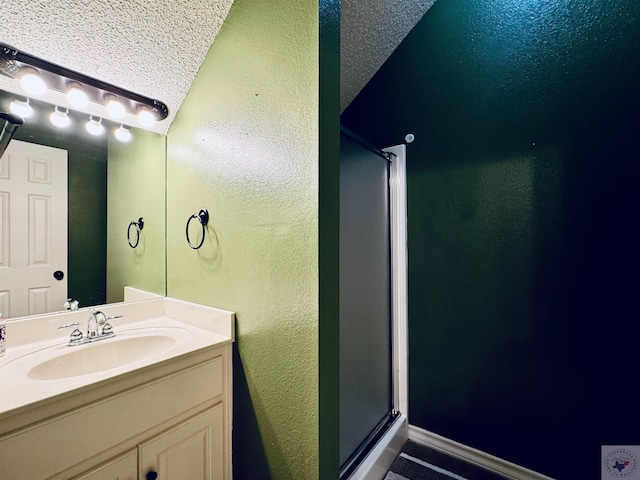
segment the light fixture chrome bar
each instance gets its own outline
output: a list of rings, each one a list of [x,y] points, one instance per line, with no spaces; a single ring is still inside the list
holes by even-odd
[[[127,110],[135,114],[142,107],[146,107],[156,116],[158,121],[166,119],[169,113],[167,106],[161,101],[132,92],[108,83],[52,63],[18,50],[8,45],[0,43],[0,74],[13,78],[18,76],[21,68],[30,67],[38,69],[49,88],[66,93],[71,83],[75,82],[92,88],[91,92],[86,92],[94,102],[104,104],[106,95],[111,94],[129,103]]]

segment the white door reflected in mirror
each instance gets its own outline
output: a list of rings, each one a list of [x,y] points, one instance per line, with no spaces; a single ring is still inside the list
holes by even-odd
[[[67,151],[55,148],[13,140],[0,160],[0,310],[6,319],[60,310],[67,298],[67,183]]]

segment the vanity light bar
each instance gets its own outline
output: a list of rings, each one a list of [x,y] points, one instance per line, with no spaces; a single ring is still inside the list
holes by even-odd
[[[18,96],[9,102],[11,95],[10,93],[9,98],[2,101],[1,109],[8,105],[10,113],[0,113],[0,119],[5,120],[8,116],[14,119],[19,119],[21,124],[27,119],[33,117],[35,123],[42,121],[46,118],[54,126],[61,129],[65,129],[76,122],[82,122],[82,118],[88,119],[84,124],[88,133],[97,136],[101,136],[107,129],[112,132],[117,140],[125,143],[131,141],[133,137],[131,129],[121,123],[115,123],[99,116],[89,115],[82,113],[73,111],[67,108],[36,100],[31,103],[29,98]],[[0,122],[0,131],[3,123],[4,122]]]
[[[167,105],[160,101],[144,96],[54,64],[18,50],[0,42],[0,74],[13,78],[20,78],[26,70],[33,74],[34,68],[40,77],[49,88],[66,94],[73,86],[81,85],[82,89],[91,101],[105,106],[115,96],[122,104],[126,110],[136,115],[143,111],[149,113],[158,121],[166,119],[169,113]]]

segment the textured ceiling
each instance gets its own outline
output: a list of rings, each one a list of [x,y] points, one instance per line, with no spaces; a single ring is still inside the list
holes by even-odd
[[[432,5],[437,0],[342,0],[341,5],[341,109],[342,112],[369,81],[396,48]]]
[[[4,2],[0,8],[0,41],[32,55],[113,84],[125,89],[165,102],[169,108],[169,117],[153,127],[158,133],[166,133],[215,37],[223,23],[234,0],[64,0],[55,2],[48,0],[30,0],[17,2]],[[16,82],[0,75],[0,88],[17,93],[21,91]],[[124,122],[135,124],[132,114]],[[55,96],[44,100],[57,103]]]
[[[198,70],[227,15],[234,0],[63,0],[55,2],[48,0],[30,0],[25,2],[5,2],[0,8],[0,41],[24,52],[140,94],[163,101],[169,108],[169,117],[152,128],[165,135]],[[342,0],[341,42],[341,110],[345,109],[429,8],[436,0]],[[16,81],[0,75],[0,88],[15,93],[22,92]],[[41,99],[54,104],[64,104],[62,93],[52,93]],[[92,105],[84,111],[99,116],[105,115],[101,107]],[[136,125],[135,116],[128,115],[122,123]]]

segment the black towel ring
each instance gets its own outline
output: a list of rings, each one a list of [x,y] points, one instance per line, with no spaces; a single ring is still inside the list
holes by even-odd
[[[129,224],[127,231],[127,239],[130,247],[135,248],[138,246],[140,238],[140,232],[143,228],[144,224],[143,218],[141,216],[137,222],[133,221]],[[135,225],[135,229],[136,235],[135,244],[132,243],[131,238],[131,227]]]
[[[186,227],[186,237],[188,245],[193,249],[199,249],[203,244],[205,236],[205,228],[209,220],[209,215],[207,209],[201,209],[198,214],[194,214],[190,216],[187,222]],[[189,225],[192,219],[196,219],[197,218],[200,223],[202,227],[202,237],[199,244],[197,246],[192,244],[189,237]]]

